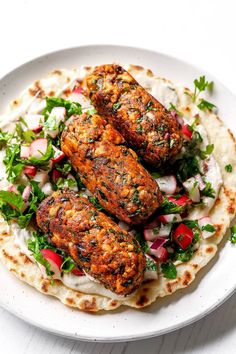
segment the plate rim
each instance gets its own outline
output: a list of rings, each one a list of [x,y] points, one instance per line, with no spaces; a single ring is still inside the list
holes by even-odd
[[[131,336],[129,335],[125,336],[125,335],[113,338],[111,336],[107,337],[106,336],[92,337],[75,333],[68,334],[60,330],[51,328],[38,323],[31,319],[16,311],[0,300],[0,306],[12,314],[25,322],[50,333],[67,338],[89,342],[119,342],[140,340],[154,337],[169,333],[193,323],[210,314],[228,300],[236,291],[236,283],[219,301],[215,303],[203,312],[191,318],[162,330],[145,333],[143,336],[139,334]],[[225,91],[236,101],[236,95],[214,75],[207,71],[190,62],[164,52],[153,49],[128,45],[104,44],[89,44],[85,45],[81,45],[63,48],[48,52],[39,56],[34,57],[18,66],[14,67],[0,78],[0,82],[6,79],[17,70],[21,70],[37,61],[63,52],[81,50],[100,48],[103,48],[107,50],[114,48],[122,50],[134,50],[146,52],[155,55],[159,55],[172,61],[176,61],[180,63],[188,66],[195,70],[205,72],[203,73],[210,76],[221,84]]]

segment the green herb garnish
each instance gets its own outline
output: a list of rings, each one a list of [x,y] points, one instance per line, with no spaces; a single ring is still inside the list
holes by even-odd
[[[236,243],[236,225],[235,225],[231,227],[230,232],[231,230],[230,238],[230,242],[234,244]]]
[[[73,102],[62,98],[54,97],[46,97],[46,107],[43,111],[42,114],[45,116],[46,120],[49,116],[51,112],[54,107],[64,107],[66,110],[68,119],[71,115],[75,114],[79,114],[78,115],[82,113],[81,105],[77,102]],[[47,121],[45,121],[45,126],[47,123]]]
[[[225,171],[229,173],[231,173],[233,169],[232,165],[230,164],[229,164],[225,166]]]
[[[170,261],[166,263],[162,263],[161,265],[161,269],[163,274],[165,278],[170,279],[175,279],[177,276],[177,270],[174,264]]]

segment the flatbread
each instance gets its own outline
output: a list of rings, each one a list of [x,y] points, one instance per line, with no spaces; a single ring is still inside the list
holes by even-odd
[[[32,286],[42,293],[56,297],[63,303],[69,306],[82,310],[94,312],[101,310],[111,310],[123,305],[138,308],[142,308],[152,303],[159,297],[163,297],[172,294],[177,290],[189,286],[193,281],[198,271],[206,265],[213,258],[217,251],[219,243],[221,242],[230,224],[236,213],[236,141],[232,133],[224,124],[217,115],[213,113],[209,113],[207,119],[200,118],[201,123],[205,128],[211,143],[214,143],[214,156],[219,166],[223,179],[223,185],[220,190],[218,198],[210,213],[211,220],[217,227],[217,231],[213,237],[201,241],[200,246],[190,261],[176,265],[178,278],[172,280],[164,278],[160,273],[158,280],[150,280],[143,283],[134,296],[120,300],[114,300],[104,296],[91,294],[84,294],[78,291],[70,289],[59,280],[55,280],[53,285],[49,279],[44,279],[38,266],[31,261],[28,257],[23,254],[13,241],[13,237],[6,234],[2,231],[0,237],[0,260],[6,267],[20,279]],[[69,87],[73,87],[76,76],[76,71],[56,70],[43,80],[39,80],[23,92],[23,94],[8,107],[7,115],[14,113],[15,110],[19,110],[24,106],[32,99],[40,104],[40,99],[46,95],[56,95],[60,94]],[[193,110],[185,107],[189,104],[177,89],[178,95],[178,107],[185,112],[187,117],[192,116]],[[148,76],[152,75],[151,71],[133,65],[130,72],[135,76],[136,72],[141,70]],[[228,174],[225,170],[225,165],[231,164],[233,168],[233,172]],[[4,229],[5,221],[0,222],[1,229]]]

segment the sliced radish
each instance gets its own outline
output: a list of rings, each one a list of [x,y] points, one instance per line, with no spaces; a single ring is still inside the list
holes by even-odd
[[[157,238],[157,234],[153,231],[155,229],[145,229],[144,232],[144,237],[146,241],[153,241]]]
[[[206,185],[203,180],[201,175],[200,174],[196,174],[198,175],[195,175],[195,178],[198,183],[198,186],[200,191],[205,190],[203,189],[207,186]]]
[[[25,115],[24,119],[26,122],[29,130],[31,130],[35,132],[36,133],[40,132],[42,130],[44,121],[44,115],[34,114],[29,113]]]
[[[190,198],[186,195],[183,195],[177,198],[172,196],[168,197],[168,200],[178,206],[186,206],[192,202]]]
[[[30,147],[28,146],[22,145],[21,147],[20,154],[20,158],[24,159],[28,159],[30,155]]]
[[[174,223],[181,222],[182,220],[181,216],[179,215],[181,214],[169,214],[165,215],[159,215],[157,219],[162,223],[164,224],[169,223]]]
[[[175,176],[171,175],[170,176],[166,176],[155,179],[159,186],[160,190],[168,195],[174,194],[176,192],[177,182]]]
[[[194,235],[192,229],[191,229],[187,226],[184,224],[180,224],[176,229],[173,234],[173,238],[174,240],[183,250],[187,248],[192,242]]]
[[[60,173],[58,170],[54,169],[52,172],[52,179],[55,184],[61,176],[62,177],[61,171]]]
[[[44,184],[42,188],[42,192],[46,195],[48,195],[52,194],[53,191],[52,186],[50,182],[48,182]]]
[[[54,151],[54,156],[51,160],[55,163],[57,163],[61,161],[65,156],[65,154],[60,150],[54,146],[52,146],[52,147]]]
[[[160,248],[156,250],[156,257],[162,262],[166,262],[168,258],[169,254],[168,256],[168,252],[166,248],[164,247],[160,247]]]
[[[55,252],[50,249],[43,249],[42,248],[41,253],[46,260],[50,263],[50,271],[54,272],[53,277],[55,279],[60,279],[61,277],[61,266],[63,262],[63,260],[61,256]]]
[[[73,91],[72,92],[77,94],[81,94],[83,91],[82,87],[74,87]]]
[[[213,236],[215,234],[216,230],[212,231],[202,230],[202,228],[207,226],[208,225],[214,228],[215,229],[213,224],[210,218],[210,217],[206,216],[208,217],[204,217],[198,220],[199,227],[200,227],[203,239],[206,239]]]
[[[68,101],[69,99],[70,101],[79,103],[81,105],[82,109],[91,108],[91,103],[84,95],[80,93],[75,93],[73,90],[72,95],[71,93],[68,97]]]
[[[166,252],[164,251],[163,250],[164,247],[162,246],[166,243],[166,239],[162,238],[158,238],[151,244],[149,244],[150,248],[150,254],[158,258],[161,257],[161,258],[163,257],[163,253],[167,254],[167,258],[168,257],[168,253],[166,249],[165,248]]]
[[[194,177],[191,177],[183,183],[184,188],[186,189],[189,195],[190,199],[194,202],[200,202],[200,193],[198,185],[198,183]]]
[[[41,158],[44,154],[45,156],[46,150],[47,152],[48,143],[47,139],[43,138],[39,138],[32,142],[29,148],[30,156],[36,158]]]
[[[37,172],[37,168],[34,166],[25,166],[23,169],[23,173],[27,175],[29,177],[33,177],[35,176]]]
[[[11,184],[10,184],[7,189],[10,193],[11,192],[17,193],[17,189],[15,185]]]
[[[29,198],[30,194],[32,190],[30,186],[26,186],[23,191],[22,193],[22,197],[25,202],[27,202]]]
[[[47,172],[45,171],[38,171],[34,177],[33,180],[37,182],[39,182],[39,186],[42,187],[43,187],[44,184],[48,182],[49,177]]]
[[[161,225],[158,231],[157,236],[158,237],[168,237],[171,231],[172,225],[170,224],[161,224]]]
[[[182,126],[182,132],[185,138],[188,138],[186,139],[191,140],[193,132],[191,130],[189,125],[187,124],[186,124]]]
[[[83,271],[78,268],[72,268],[74,269],[70,272],[74,275],[77,276],[84,276],[85,275]]]
[[[158,275],[157,270],[153,269],[154,270],[150,269],[146,269],[144,275],[144,280],[153,279],[157,279],[158,277]],[[152,263],[156,264],[156,262],[154,258],[146,254],[145,253],[146,260],[150,260]]]
[[[45,124],[45,130],[44,128],[46,135],[48,135],[55,139],[59,132],[58,126],[59,128],[60,123],[65,120],[66,114],[66,109],[63,107],[54,107],[50,113],[47,120],[48,122],[48,120],[53,122],[53,126],[55,122],[55,129],[49,130],[46,129],[46,125],[47,121]]]

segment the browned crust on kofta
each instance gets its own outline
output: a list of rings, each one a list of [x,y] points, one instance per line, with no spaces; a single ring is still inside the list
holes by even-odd
[[[58,248],[63,250],[68,253],[87,274],[98,280],[108,289],[119,295],[128,295],[135,291],[142,284],[146,264],[145,257],[136,239],[130,234],[122,229],[107,216],[100,212],[85,198],[78,196],[75,192],[69,191],[60,191],[45,199],[38,208],[36,217],[38,225],[42,230],[49,235],[50,242]]]
[[[83,79],[83,85],[85,92],[92,102],[99,114],[103,115],[124,137],[127,142],[147,163],[158,166],[177,154],[180,150],[182,145],[182,138],[181,127],[175,118],[166,110],[164,106],[151,95],[125,70],[121,66],[113,64],[114,65],[104,65],[96,67],[92,73]]]
[[[120,133],[116,130],[104,119],[98,115],[92,115],[85,113],[81,115],[72,117],[61,137],[61,147],[63,151],[69,158],[74,168],[78,172],[83,183],[98,199],[103,208],[120,219],[130,224],[138,224],[144,222],[149,216],[153,214],[162,201],[162,196],[155,181],[142,165],[137,162],[135,153],[124,146],[124,140]]]

